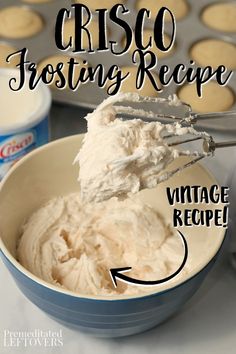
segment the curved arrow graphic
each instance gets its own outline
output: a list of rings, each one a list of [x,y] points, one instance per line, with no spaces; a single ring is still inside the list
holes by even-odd
[[[179,235],[183,243],[184,249],[184,257],[182,262],[179,268],[172,274],[165,278],[154,281],[145,281],[129,277],[122,273],[124,273],[129,271],[133,268],[131,267],[116,268],[110,269],[110,275],[114,285],[114,287],[117,287],[117,279],[118,279],[126,283],[128,283],[141,286],[152,286],[164,283],[170,280],[179,274],[185,265],[188,257],[188,247],[187,242],[183,234],[178,230]]]

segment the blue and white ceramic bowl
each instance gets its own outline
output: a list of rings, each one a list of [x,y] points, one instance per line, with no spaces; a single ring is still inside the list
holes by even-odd
[[[0,218],[1,252],[2,258],[18,286],[28,299],[57,321],[65,325],[97,336],[108,337],[126,336],[145,331],[159,324],[179,310],[182,306],[196,291],[215,262],[225,236],[225,229],[214,227],[183,228],[182,231],[185,235],[188,243],[189,251],[188,265],[191,270],[187,275],[180,274],[170,282],[158,287],[153,287],[152,293],[144,296],[112,298],[80,295],[49,284],[33,275],[18,263],[15,257],[17,242],[21,225],[30,214],[52,197],[78,191],[79,187],[77,180],[78,171],[76,167],[72,166],[72,162],[81,144],[82,136],[73,136],[53,142],[34,151],[25,157],[16,164],[2,182],[0,186]],[[166,193],[166,186],[195,185],[209,186],[216,183],[215,179],[200,165],[195,165],[153,190],[148,190],[141,193],[141,197],[155,208],[171,222],[172,208],[168,204]],[[218,205],[209,208],[222,207]],[[194,204],[187,207],[194,208]]]

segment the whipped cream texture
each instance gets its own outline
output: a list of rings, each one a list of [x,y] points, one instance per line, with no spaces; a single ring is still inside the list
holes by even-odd
[[[145,280],[155,280],[163,278],[175,272],[181,263],[183,256],[183,245],[176,233],[167,226],[161,216],[153,209],[136,198],[129,198],[123,201],[113,198],[106,202],[83,205],[78,194],[71,194],[66,196],[53,199],[34,213],[23,227],[23,231],[19,243],[17,253],[20,263],[31,272],[40,278],[50,283],[84,295],[119,295],[124,294],[129,295],[150,292],[150,287],[137,287],[119,282],[116,289],[113,284],[109,272],[110,268],[133,267],[129,275],[135,278]]]
[[[202,135],[190,127],[183,127],[180,123],[176,122],[172,124],[163,124],[157,121],[147,122],[141,119],[137,119],[125,120],[116,116],[121,109],[113,104],[129,100],[133,102],[138,102],[139,95],[130,93],[116,95],[106,100],[92,113],[87,115],[88,129],[81,148],[74,162],[79,164],[79,178],[82,200],[86,202],[106,200],[114,196],[126,197],[129,192],[134,193],[146,188],[154,188],[159,183],[169,178],[171,174],[164,171],[168,165],[180,156],[200,156],[197,152],[182,151],[176,146],[173,147],[168,144],[167,136],[180,136],[190,133],[194,135]],[[168,104],[178,106],[179,102],[175,97]],[[132,113],[131,107],[125,108]],[[164,100],[160,98],[160,103]],[[144,114],[143,109],[140,113]]]

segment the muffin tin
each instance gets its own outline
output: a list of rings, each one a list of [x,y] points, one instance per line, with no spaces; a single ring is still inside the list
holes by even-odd
[[[25,47],[29,49],[28,60],[38,63],[49,56],[54,55],[71,55],[71,52],[60,52],[56,46],[54,38],[54,29],[56,16],[60,8],[64,7],[69,8],[72,1],[57,0],[53,0],[43,3],[27,3],[22,1],[10,0],[0,0],[0,8],[14,5],[28,7],[42,16],[44,23],[44,27],[42,31],[32,37],[14,40],[5,38],[0,38],[0,42],[8,43],[19,49]],[[177,27],[176,46],[173,55],[160,59],[158,66],[166,63],[171,69],[175,67],[177,63],[183,63],[189,66],[189,51],[192,45],[202,39],[209,38],[216,38],[236,43],[236,34],[217,31],[207,27],[203,23],[200,18],[202,12],[205,7],[217,2],[222,3],[227,1],[218,0],[188,0],[190,9],[188,15],[183,19],[177,22]],[[54,100],[59,102],[91,108],[95,107],[107,96],[105,89],[101,89],[94,83],[87,83],[74,92],[70,90],[52,90]],[[103,63],[106,70],[113,64],[121,66],[119,67],[132,65],[131,53],[120,56],[114,56],[108,52],[103,53],[96,53],[88,54],[86,53],[76,54],[81,58],[88,60],[89,64],[94,67],[99,63]],[[200,124],[205,127],[222,130],[229,130],[236,129],[236,116],[235,119],[224,119],[206,122]],[[108,19],[108,24],[110,31],[110,38],[116,40],[121,43],[123,36],[122,30],[118,31],[116,25],[111,24]],[[127,0],[126,4],[133,14],[126,17],[132,27],[134,26],[136,17],[135,0]],[[159,94],[159,97],[166,97],[172,94],[177,93],[179,86],[173,84],[164,88],[163,92]],[[228,85],[236,93],[236,78],[234,74]],[[170,35],[171,27],[167,22],[166,29],[166,33]],[[236,111],[236,101],[231,109]],[[150,20],[147,28],[152,28],[152,24]],[[149,109],[156,109],[155,105]]]

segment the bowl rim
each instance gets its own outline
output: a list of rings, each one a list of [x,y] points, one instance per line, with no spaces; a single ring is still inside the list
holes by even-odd
[[[195,277],[205,269],[218,255],[225,241],[227,232],[227,228],[221,228],[219,230],[221,238],[220,239],[221,241],[217,249],[211,258],[195,267],[193,272],[187,274],[182,281],[179,278],[173,285],[169,284],[165,289],[158,291],[159,286],[153,286],[153,288],[157,289],[146,293],[129,295],[85,295],[71,291],[53,284],[49,283],[33,274],[20,264],[14,256],[10,252],[5,245],[0,234],[0,252],[11,264],[16,269],[30,280],[52,291],[60,293],[63,295],[67,295],[81,300],[109,302],[114,301],[119,301],[143,299],[163,294],[176,289],[183,285]],[[26,155],[13,166],[0,183],[0,194],[7,180],[18,168],[20,166],[35,155],[39,154],[43,151],[53,146],[58,145],[68,140],[82,139],[85,134],[77,134],[54,140],[34,150]],[[213,181],[219,185],[216,179],[209,171],[206,167],[199,163],[196,165]]]

